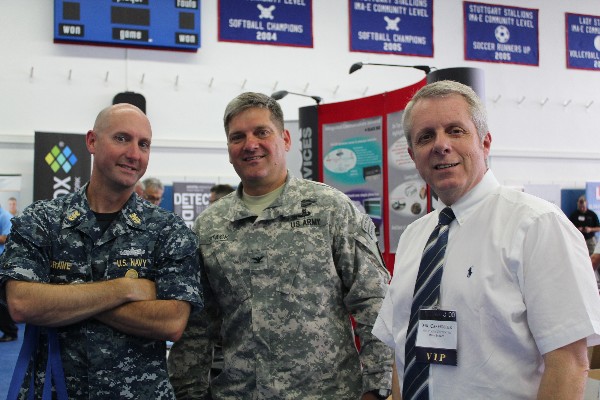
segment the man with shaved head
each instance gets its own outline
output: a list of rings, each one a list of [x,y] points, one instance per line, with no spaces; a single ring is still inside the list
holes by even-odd
[[[167,376],[165,340],[178,340],[185,328],[192,305],[201,306],[198,266],[196,254],[197,239],[180,218],[133,195],[135,185],[147,169],[152,135],[150,121],[140,109],[128,104],[117,104],[102,110],[85,138],[88,150],[93,156],[93,169],[89,183],[76,192],[53,200],[36,202],[14,221],[5,252],[0,260],[0,299],[6,302],[15,321],[41,327],[41,344],[47,332],[54,329],[58,335],[68,397],[72,399],[107,398],[174,399],[173,391]],[[43,347],[29,364],[28,375],[35,374],[35,398],[41,398],[46,355]],[[20,395],[29,395],[25,386]]]

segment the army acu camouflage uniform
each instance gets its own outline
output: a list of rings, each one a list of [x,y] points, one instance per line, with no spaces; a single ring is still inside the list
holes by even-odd
[[[196,237],[180,218],[145,201],[133,194],[106,232],[102,234],[94,214],[90,209],[85,194],[86,186],[76,193],[48,201],[36,202],[19,217],[13,220],[13,226],[7,248],[0,261],[0,278],[2,294],[4,299],[4,283],[8,277],[16,280],[60,284],[99,281],[123,277],[128,270],[136,270],[139,277],[156,281],[157,299],[176,299],[190,302],[194,306],[201,306]],[[128,335],[92,319],[58,328],[63,366],[67,382],[67,391],[71,399],[97,398],[102,399],[174,399],[174,394],[167,375],[165,342]],[[37,377],[42,380],[46,357],[45,346],[42,354],[38,354],[36,364],[41,371]],[[41,382],[36,382],[36,391],[42,387]]]
[[[203,278],[205,310],[191,319],[181,340],[174,344],[169,357],[169,373],[178,398],[251,399],[359,399],[362,393],[370,390],[391,387],[392,351],[372,335],[371,330],[387,288],[389,276],[380,257],[372,221],[358,210],[346,196],[327,185],[290,177],[290,172],[283,193],[256,219],[239,197],[242,189],[222,198],[199,216],[193,228],[199,237],[201,254],[206,274]],[[206,386],[212,345],[220,330],[223,335],[224,370],[211,382],[211,395],[207,395]],[[357,321],[356,331],[361,340],[360,357],[356,349],[349,314]]]

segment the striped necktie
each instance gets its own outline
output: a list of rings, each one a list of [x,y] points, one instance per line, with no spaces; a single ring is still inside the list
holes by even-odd
[[[456,218],[451,208],[447,207],[439,213],[439,221],[429,238],[424,249],[415,285],[410,320],[408,325],[405,349],[405,363],[402,400],[429,400],[428,386],[429,368],[429,363],[417,363],[415,347],[417,334],[418,316],[420,309],[433,307],[438,301],[440,284],[443,271],[444,256],[448,238],[449,224]]]

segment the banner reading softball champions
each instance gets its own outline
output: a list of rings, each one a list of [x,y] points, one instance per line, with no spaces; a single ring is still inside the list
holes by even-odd
[[[34,188],[33,201],[51,199],[74,192],[89,181],[91,170],[91,156],[86,147],[86,136],[82,134],[74,134],[39,132],[35,132],[34,155]]]
[[[596,16],[566,13],[565,15],[567,43],[567,52],[566,56],[567,62],[567,68],[576,69],[600,70],[600,16]]]
[[[539,62],[538,10],[534,9],[469,2],[464,1],[465,59],[468,60],[538,66]]]
[[[360,52],[388,53],[429,57],[433,57],[433,0],[349,0],[350,10],[350,50]]]
[[[313,47],[312,20],[312,0],[219,0],[219,41],[242,42],[260,44],[280,45],[304,47]]]
[[[197,216],[209,206],[210,189],[215,183],[202,183],[180,182],[173,182],[173,211],[183,219],[187,226],[191,228]]]

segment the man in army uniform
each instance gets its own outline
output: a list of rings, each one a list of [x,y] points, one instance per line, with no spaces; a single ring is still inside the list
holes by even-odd
[[[135,184],[144,173],[148,163],[152,135],[149,120],[137,107],[127,104],[118,104],[100,111],[93,128],[86,135],[87,149],[94,155],[92,175],[88,184],[76,192],[53,200],[36,202],[25,210],[22,216],[15,218],[5,253],[0,260],[0,294],[6,301],[14,320],[44,327],[55,327],[58,333],[68,395],[72,399],[100,398],[173,399],[174,395],[166,370],[166,340],[177,340],[185,328],[192,305],[201,306],[198,260],[196,255],[197,239],[180,218],[143,200],[133,193]],[[43,348],[30,364],[38,367],[35,398],[39,398],[47,352]]]
[[[290,133],[284,129],[282,109],[273,98],[257,93],[243,93],[229,103],[225,112],[224,123],[227,136],[229,159],[242,181],[235,195],[223,197],[202,213],[195,222],[194,231],[199,235],[201,259],[204,264],[203,284],[206,309],[196,317],[192,317],[181,340],[174,344],[169,357],[169,373],[178,399],[372,399],[387,398],[391,385],[392,352],[370,333],[386,290],[389,277],[378,250],[373,223],[367,215],[361,213],[344,194],[326,185],[292,177],[286,167],[285,155],[291,145]],[[208,383],[212,346],[221,334],[224,359],[222,372]],[[354,317],[361,348],[360,353],[356,350],[350,316]]]

